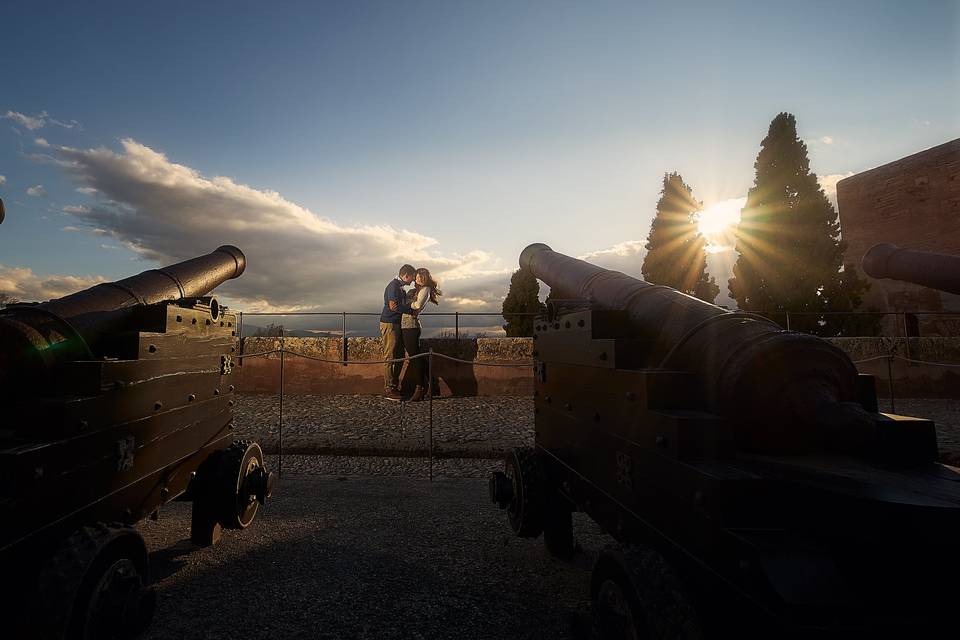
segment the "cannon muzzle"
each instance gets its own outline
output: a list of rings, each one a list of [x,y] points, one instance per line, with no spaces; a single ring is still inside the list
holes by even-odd
[[[242,274],[246,265],[244,253],[236,247],[225,245],[206,255],[193,258],[164,268],[154,269],[114,282],[106,282],[64,297],[37,304],[14,305],[0,311],[0,395],[41,383],[46,375],[61,362],[81,359],[95,359],[110,355],[101,351],[101,346],[110,342],[106,338],[123,331],[133,311],[146,305],[202,297],[224,282]]]
[[[520,255],[520,264],[565,297],[577,297],[597,308],[625,311],[634,338],[644,345],[646,367],[695,372],[707,409],[735,421],[739,426],[738,438],[745,449],[791,451],[808,449],[823,438],[814,426],[824,422],[824,415],[838,416],[838,405],[857,401],[857,370],[844,352],[816,336],[786,331],[768,319],[742,312],[731,312],[665,286],[656,285],[552,251],[548,245],[538,243],[528,246]]]
[[[954,294],[960,294],[960,256],[949,255],[901,248],[891,244],[876,244],[868,250],[862,259],[861,265],[865,273],[871,277],[881,279],[886,278],[900,280]]]

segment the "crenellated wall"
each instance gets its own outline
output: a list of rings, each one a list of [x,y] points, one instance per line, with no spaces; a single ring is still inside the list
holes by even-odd
[[[434,377],[439,395],[476,396],[525,395],[533,393],[532,366],[491,367],[484,364],[531,363],[533,341],[528,338],[479,338],[475,339],[423,339],[421,348],[473,363],[463,364],[436,357],[434,364]],[[284,338],[287,352],[284,358],[284,387],[286,393],[331,395],[378,394],[383,392],[383,365],[361,364],[357,361],[381,359],[379,338],[348,337],[348,360],[354,364],[346,366],[295,356],[290,351],[325,360],[341,360],[343,343],[340,338]],[[857,365],[861,372],[876,375],[878,395],[885,398],[889,394],[888,371],[893,371],[895,397],[960,398],[960,369],[882,359]],[[910,338],[863,338],[830,338],[855,361],[893,354],[915,360],[960,365],[960,338],[950,337]],[[279,354],[245,359],[239,369],[239,391],[246,393],[276,393],[279,388]],[[279,348],[280,338],[244,338],[242,353],[250,354]],[[410,390],[410,380],[405,380],[405,389]]]

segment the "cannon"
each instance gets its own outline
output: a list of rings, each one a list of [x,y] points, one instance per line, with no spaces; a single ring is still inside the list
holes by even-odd
[[[0,470],[0,550],[8,593],[15,589],[19,597],[3,599],[17,637],[66,638],[119,638],[135,636],[147,626],[155,606],[148,580],[148,557],[144,541],[133,525],[173,500],[192,500],[191,540],[198,545],[216,544],[225,528],[246,529],[272,490],[273,479],[258,443],[232,438],[233,372],[238,345],[236,316],[209,294],[216,286],[243,273],[246,259],[237,247],[223,246],[209,254],[42,303],[11,305],[0,311]]]
[[[871,277],[881,279],[887,278],[904,281],[946,292],[960,295],[960,256],[949,255],[902,248],[892,244],[875,244],[864,255],[861,262],[864,272]]]
[[[578,553],[571,514],[582,511],[618,542],[599,553],[590,579],[594,616],[601,637],[687,638],[735,633],[763,637],[804,637],[828,632],[852,635],[935,624],[949,611],[953,596],[937,586],[959,566],[954,544],[960,531],[960,471],[939,463],[935,427],[930,420],[879,413],[873,378],[860,375],[845,353],[817,337],[786,331],[766,318],[725,310],[666,287],[655,285],[554,252],[547,245],[535,244],[524,249],[519,263],[551,287],[552,302],[534,324],[535,446],[515,449],[489,483],[490,499],[504,510],[518,537],[543,537],[548,552],[565,559]]]

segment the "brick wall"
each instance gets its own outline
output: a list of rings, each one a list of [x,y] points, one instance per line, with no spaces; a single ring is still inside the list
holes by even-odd
[[[891,243],[907,248],[956,255],[960,255],[960,138],[842,180],[837,184],[837,198],[843,238],[848,244],[844,262],[859,265],[864,253],[876,243]],[[866,297],[864,307],[884,311],[960,311],[960,297],[899,281],[869,279],[872,286]],[[950,332],[938,330],[929,319],[922,334]]]

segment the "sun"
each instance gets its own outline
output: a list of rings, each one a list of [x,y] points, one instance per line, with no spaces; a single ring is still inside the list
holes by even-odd
[[[733,230],[740,221],[740,213],[746,202],[746,197],[740,197],[716,202],[704,208],[698,216],[698,226],[700,233],[707,239],[707,252],[719,252],[733,247]]]

